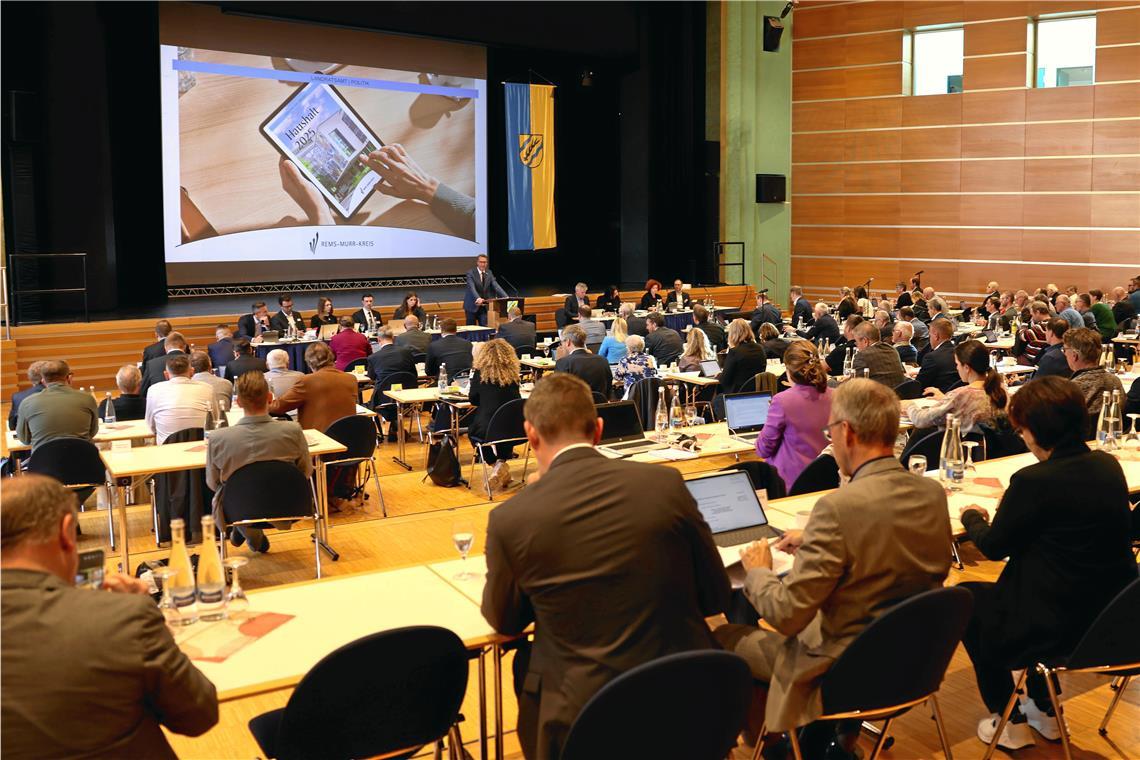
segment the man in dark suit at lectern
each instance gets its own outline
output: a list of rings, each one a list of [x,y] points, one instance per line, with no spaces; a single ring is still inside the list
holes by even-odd
[[[477,257],[476,267],[466,272],[466,283],[464,299],[464,309],[466,317],[466,324],[486,326],[487,322],[487,300],[494,298],[505,298],[509,296],[498,283],[488,267],[488,259],[486,255],[481,254]]]

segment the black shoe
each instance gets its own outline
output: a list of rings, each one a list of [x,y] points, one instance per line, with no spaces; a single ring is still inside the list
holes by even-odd
[[[398,441],[398,435],[395,431],[387,433],[387,442],[393,443]]]
[[[241,547],[246,541],[246,536],[238,528],[228,528],[227,530],[229,534],[228,538],[232,546],[236,548]]]
[[[269,538],[262,534],[260,545],[252,541],[251,542],[251,550],[257,553],[268,553],[270,546]]]
[[[793,756],[791,747],[791,743],[786,733],[777,736],[771,734],[761,754],[763,760],[787,760]]]

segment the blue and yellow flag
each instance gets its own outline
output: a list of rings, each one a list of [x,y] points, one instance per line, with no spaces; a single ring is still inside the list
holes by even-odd
[[[528,84],[505,83],[506,131],[508,166],[509,250],[533,250],[551,248],[557,246],[554,213],[554,119],[553,86]]]

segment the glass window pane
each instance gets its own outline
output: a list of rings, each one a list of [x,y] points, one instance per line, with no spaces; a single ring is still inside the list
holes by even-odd
[[[913,95],[929,95],[962,92],[963,52],[963,28],[956,28],[915,32],[914,37],[914,58]]]
[[[1096,19],[1094,15],[1074,18],[1044,19],[1037,21],[1037,54],[1036,87],[1058,87],[1093,84],[1096,44]]]

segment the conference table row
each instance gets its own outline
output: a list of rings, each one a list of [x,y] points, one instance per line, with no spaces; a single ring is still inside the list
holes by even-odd
[[[313,665],[340,646],[371,633],[409,626],[431,625],[447,628],[456,633],[478,660],[481,756],[487,758],[486,705],[486,669],[489,656],[493,686],[495,757],[502,758],[503,715],[502,710],[503,688],[501,662],[504,646],[515,637],[499,635],[483,618],[480,608],[486,576],[485,557],[477,555],[460,559],[298,583],[249,592],[250,609],[244,616],[270,612],[291,617],[288,621],[219,662],[200,661],[195,663],[217,687],[220,701],[226,702],[269,692],[292,689]],[[948,501],[953,533],[962,534],[958,514],[962,506],[977,504],[993,513],[1014,472],[1037,462],[1031,453],[980,462],[959,491],[950,493]],[[763,502],[769,523],[782,531],[803,527],[815,503],[830,490]],[[1140,451],[1117,452],[1131,493],[1140,492]],[[196,624],[178,632],[180,642],[207,626],[240,625],[243,619]],[[726,567],[738,562],[741,546],[719,548]],[[778,572],[790,568],[791,559],[779,554]],[[933,470],[926,476],[938,477]]]

